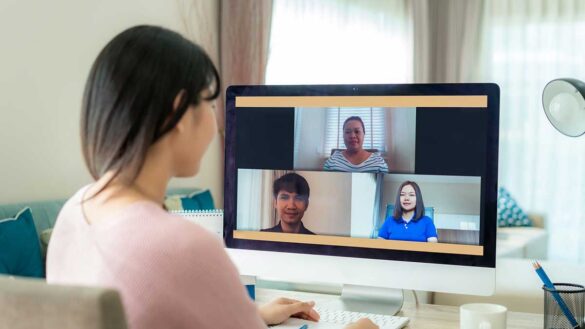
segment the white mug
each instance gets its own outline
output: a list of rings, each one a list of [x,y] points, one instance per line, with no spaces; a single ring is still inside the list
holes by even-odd
[[[506,324],[507,308],[501,305],[485,303],[474,303],[470,304],[467,304],[460,306],[460,329],[506,329]]]

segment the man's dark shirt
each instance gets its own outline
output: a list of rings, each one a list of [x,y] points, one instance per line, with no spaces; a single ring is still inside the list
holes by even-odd
[[[281,233],[283,232],[282,227],[280,221],[277,225],[271,228],[266,229],[262,229],[261,231],[266,232],[277,232]],[[309,234],[314,235],[316,234],[307,229],[301,221],[300,225],[301,224],[298,234]]]

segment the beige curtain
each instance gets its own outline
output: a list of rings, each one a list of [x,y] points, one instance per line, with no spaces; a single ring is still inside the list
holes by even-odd
[[[250,84],[264,84],[269,43],[272,12],[272,0],[222,0],[220,6],[220,22],[219,26],[220,46],[220,63],[223,86],[224,91],[229,85]],[[223,128],[224,118],[224,113],[222,110],[219,119],[221,123],[220,129]],[[219,108],[224,109],[223,103]]]
[[[272,0],[176,0],[187,36],[202,46],[213,59],[220,71],[224,91],[229,85],[242,84],[264,84],[272,13]],[[223,145],[225,95],[222,96],[217,105],[218,110],[217,117]]]
[[[481,21],[483,4],[482,0],[413,0],[411,4],[414,17],[414,80],[418,83],[447,83],[472,82],[479,55],[479,45],[481,29]]]
[[[179,13],[181,18],[181,22],[187,38],[202,46],[215,63],[218,68],[220,63],[219,56],[219,18],[220,0],[176,0]]]

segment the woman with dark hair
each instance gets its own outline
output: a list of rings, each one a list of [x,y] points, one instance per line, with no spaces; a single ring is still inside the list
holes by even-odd
[[[92,67],[86,84],[81,117],[81,143],[86,164],[95,182],[79,190],[63,207],[56,222],[47,256],[47,279],[48,283],[106,286],[120,291],[130,329],[161,328],[261,328],[282,322],[291,316],[316,320],[320,317],[313,309],[314,303],[281,298],[258,309],[246,294],[235,267],[229,259],[220,241],[201,227],[164,210],[163,201],[168,182],[173,177],[194,176],[199,170],[201,160],[217,129],[214,113],[215,101],[220,92],[219,75],[208,55],[198,46],[172,31],[155,26],[137,26],[124,31],[111,40],[99,54]]]
[[[365,133],[365,126],[362,120],[359,116],[351,116],[344,121],[343,128],[343,136],[346,149],[341,151],[335,151],[324,164],[324,170],[329,171],[358,172],[388,172],[388,165],[379,153],[374,153],[363,149],[363,145]]]
[[[436,229],[431,218],[425,215],[424,204],[420,188],[417,183],[410,181],[405,181],[400,186],[396,197],[394,213],[388,216],[378,233],[378,237],[383,239],[425,242],[438,242]]]

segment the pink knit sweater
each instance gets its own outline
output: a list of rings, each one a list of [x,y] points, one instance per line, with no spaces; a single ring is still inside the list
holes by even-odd
[[[85,188],[78,192],[66,203],[58,217],[50,242],[47,258],[47,282],[52,283],[112,287],[120,292],[130,329],[169,328],[267,328],[239,280],[237,271],[224,250],[221,241],[199,226],[167,212],[153,202],[140,201],[112,214],[109,219],[90,225],[85,220],[79,204]]]

